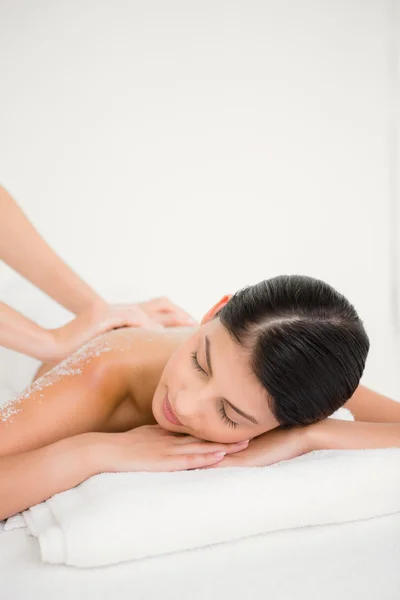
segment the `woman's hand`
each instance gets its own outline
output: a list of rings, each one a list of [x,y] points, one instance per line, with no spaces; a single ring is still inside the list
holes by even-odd
[[[187,313],[182,309],[173,303],[166,297],[161,297],[145,302],[138,303],[139,305],[146,314],[157,323],[161,324],[165,327],[188,326],[198,325],[198,323]]]
[[[216,465],[209,466],[204,468],[237,467],[252,467],[265,466],[282,461],[291,459],[309,452],[313,450],[308,434],[308,427],[294,427],[290,429],[282,429],[278,427],[251,440],[247,448],[238,453],[227,456]]]
[[[49,335],[46,349],[42,354],[42,360],[49,364],[58,362],[73,352],[85,343],[101,334],[113,329],[124,327],[141,327],[152,330],[161,330],[165,327],[170,327],[197,324],[184,310],[174,305],[166,298],[158,298],[150,301],[136,304],[120,304],[110,305],[106,303],[99,303],[84,311],[64,326],[48,331]]]
[[[168,431],[157,425],[147,425],[122,433],[101,433],[96,451],[100,468],[106,472],[147,471],[173,471],[195,469],[218,463],[223,459],[224,455],[240,451],[247,446],[248,442],[225,444],[211,442],[202,440],[189,435],[178,435]]]
[[[76,316],[72,321],[61,327],[49,331],[48,347],[43,357],[43,362],[52,363],[59,361],[76,350],[85,343],[101,334],[113,329],[124,327],[141,327],[153,330],[163,329],[162,325],[153,321],[139,305],[132,304],[128,305],[109,305],[105,303],[99,303]]]

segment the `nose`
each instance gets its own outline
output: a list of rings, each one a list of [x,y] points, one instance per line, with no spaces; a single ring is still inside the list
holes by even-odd
[[[185,391],[181,391],[175,398],[174,407],[175,412],[178,419],[187,424],[193,419],[197,417],[200,413],[201,407],[201,400],[198,395],[192,394]]]

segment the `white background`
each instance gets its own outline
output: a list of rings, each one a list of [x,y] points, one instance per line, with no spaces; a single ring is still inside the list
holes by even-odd
[[[234,1],[210,0],[87,1],[4,0],[0,1],[0,181],[17,200],[43,236],[75,270],[111,301],[141,300],[165,294],[198,318],[225,293],[281,273],[305,274],[326,279],[354,303],[366,325],[372,343],[364,383],[399,398],[399,330],[397,230],[398,161],[395,122],[397,118],[396,37],[395,2],[391,0],[258,0]],[[69,316],[1,265],[0,280],[3,299],[47,326]],[[0,357],[5,366],[12,353],[3,350]]]

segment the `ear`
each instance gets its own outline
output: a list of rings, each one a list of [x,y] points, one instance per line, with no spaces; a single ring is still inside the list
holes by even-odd
[[[223,307],[229,302],[233,295],[234,294],[227,294],[216,304],[206,313],[201,321],[201,325],[202,325],[212,320]]]

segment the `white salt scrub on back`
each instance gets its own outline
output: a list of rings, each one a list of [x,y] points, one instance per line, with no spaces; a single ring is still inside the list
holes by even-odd
[[[71,376],[82,373],[82,367],[87,364],[95,357],[103,353],[111,350],[106,335],[102,335],[87,343],[78,350],[35,381],[18,396],[10,400],[0,407],[0,420],[4,422],[13,422],[13,417],[22,410],[21,404],[31,393],[40,392],[43,388],[51,386],[63,376]],[[41,393],[39,397],[44,397]]]
[[[26,388],[20,395],[15,398],[10,400],[0,407],[0,421],[13,423],[13,417],[22,410],[21,404],[31,393],[40,392],[46,387],[50,387],[63,376],[72,376],[82,373],[83,366],[87,364],[95,357],[112,349],[122,351],[130,349],[135,342],[131,332],[131,328],[122,328],[118,330],[118,338],[113,338],[112,347],[109,344],[109,332],[102,334],[86,344],[70,356],[65,359]],[[168,336],[172,332],[180,334],[179,330],[191,328],[176,328],[177,331],[169,329]],[[153,342],[154,338],[150,337],[145,341]],[[38,395],[43,398],[43,393]]]

